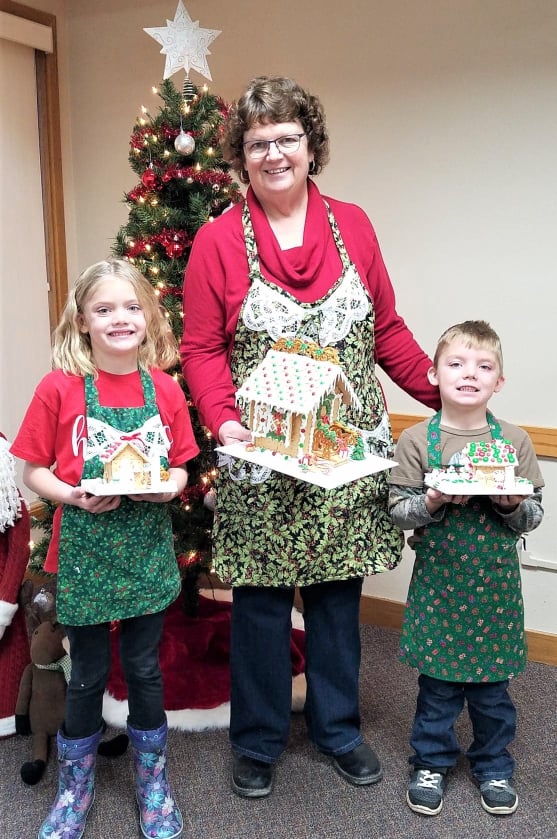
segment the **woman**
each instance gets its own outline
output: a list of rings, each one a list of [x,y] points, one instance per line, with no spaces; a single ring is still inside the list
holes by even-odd
[[[256,77],[231,111],[224,133],[224,153],[242,182],[249,185],[245,202],[199,230],[190,255],[184,285],[185,328],[181,351],[184,374],[203,421],[222,445],[250,439],[245,416],[235,405],[235,391],[279,337],[301,337],[338,349],[342,366],[364,407],[360,415],[343,417],[378,435],[377,446],[393,446],[381,388],[375,376],[375,360],[402,389],[431,407],[438,406],[438,393],[427,381],[428,359],[396,311],[394,295],[371,224],[361,208],[321,196],[311,177],[319,174],[328,160],[329,141],[321,102],[287,77]],[[330,491],[248,464],[233,461],[219,471],[214,534],[214,569],[233,589],[231,636],[231,704],[232,788],[241,797],[264,797],[271,792],[275,765],[288,740],[291,703],[290,618],[295,588],[299,586],[304,605],[307,693],[304,711],[310,738],[345,780],[356,785],[372,784],[382,777],[380,761],[361,736],[358,694],[360,657],[359,606],[363,577],[395,566],[401,558],[402,535],[388,517],[386,472],[371,476]]]

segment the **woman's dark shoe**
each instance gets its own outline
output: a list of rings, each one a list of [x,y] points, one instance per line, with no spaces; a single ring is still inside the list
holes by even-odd
[[[256,798],[268,796],[272,789],[274,768],[273,764],[254,759],[250,757],[233,753],[232,780],[232,790],[241,797]]]
[[[378,781],[382,778],[382,768],[378,758],[374,751],[365,743],[361,743],[360,745],[348,752],[340,755],[334,755],[332,759],[333,765],[336,770],[345,780],[356,786],[372,784]]]

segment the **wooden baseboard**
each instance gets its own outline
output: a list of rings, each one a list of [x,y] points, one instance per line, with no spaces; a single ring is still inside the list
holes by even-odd
[[[362,623],[400,630],[402,623],[404,604],[399,602],[367,595],[362,595],[360,614]],[[527,629],[528,655],[529,660],[550,665],[557,666],[557,635]]]

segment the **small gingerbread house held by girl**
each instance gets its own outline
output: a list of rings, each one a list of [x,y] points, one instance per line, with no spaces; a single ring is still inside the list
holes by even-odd
[[[120,440],[109,446],[100,458],[104,464],[104,481],[109,482],[119,482],[141,486],[148,485],[150,476],[150,462],[141,445],[131,441],[124,441]]]
[[[236,392],[236,401],[248,410],[247,424],[253,434],[255,446],[300,459],[313,453],[324,457],[328,443],[335,435],[331,429],[337,421],[341,404],[350,405],[361,411],[361,404],[338,362],[337,353],[329,348],[323,349],[314,344],[283,339],[274,346]]]

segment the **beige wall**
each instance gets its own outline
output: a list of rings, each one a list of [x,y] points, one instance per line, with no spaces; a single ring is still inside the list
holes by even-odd
[[[259,73],[289,73],[321,96],[327,112],[332,142],[332,162],[318,181],[323,191],[363,205],[374,222],[397,294],[400,310],[424,347],[431,351],[438,335],[449,324],[468,317],[486,317],[502,335],[508,384],[491,407],[512,422],[555,427],[557,412],[554,382],[556,288],[555,233],[557,226],[557,108],[557,4],[552,0],[356,0],[303,3],[298,0],[223,2],[219,0],[184,0],[188,13],[201,27],[223,30],[210,46],[211,89],[229,100],[236,97],[247,79]],[[64,160],[70,279],[83,267],[108,253],[115,234],[127,216],[121,195],[136,182],[127,160],[129,135],[142,104],[155,109],[159,101],[150,91],[161,79],[165,60],[158,45],[142,28],[162,25],[174,16],[177,0],[50,0],[27,4],[60,14],[60,30]],[[557,593],[557,572],[524,570],[528,628],[557,632],[553,606]],[[556,560],[557,463],[545,461],[546,521],[528,541],[529,550],[543,559]],[[403,601],[411,564],[409,556],[399,570],[366,582],[366,591]],[[388,381],[384,382],[392,411],[420,413],[421,407]],[[192,71],[195,83],[206,81]]]

